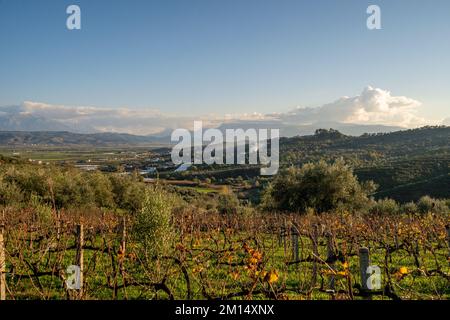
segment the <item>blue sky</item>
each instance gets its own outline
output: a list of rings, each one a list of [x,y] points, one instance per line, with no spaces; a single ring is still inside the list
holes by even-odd
[[[393,95],[404,96],[420,101],[419,115],[429,119],[450,117],[450,0],[420,1],[337,0],[333,1],[269,0],[189,0],[112,1],[100,0],[78,1],[50,0],[46,1],[0,0],[0,106],[21,104],[24,100],[51,104],[77,106],[150,108],[173,114],[192,115],[209,113],[286,112],[298,106],[319,106],[333,101],[342,96],[358,96],[367,85],[391,91]],[[82,31],[66,30],[66,7],[71,4],[80,5],[82,13]],[[371,31],[366,28],[366,9],[369,4],[378,4],[382,11],[382,30]]]

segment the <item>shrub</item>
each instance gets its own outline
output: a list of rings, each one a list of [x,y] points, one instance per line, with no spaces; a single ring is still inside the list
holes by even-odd
[[[375,190],[375,185],[371,182],[360,184],[350,168],[345,164],[343,160],[337,160],[334,164],[328,164],[323,161],[316,163],[308,163],[299,168],[292,167],[281,172],[263,192],[262,204],[266,209],[279,210],[298,212],[305,212],[307,208],[311,208],[319,213],[337,209],[352,210],[360,209],[366,206],[369,201],[368,195]]]
[[[131,177],[120,175],[111,175],[110,178],[115,206],[128,211],[133,212],[139,211],[142,207],[142,201],[145,197],[144,192],[145,186]]]
[[[414,214],[418,212],[418,210],[417,205],[413,202],[407,202],[409,203],[405,203],[402,207],[402,211],[407,214]]]
[[[417,203],[417,206],[419,213],[423,214],[430,213],[448,213],[450,210],[445,201],[443,200],[435,199],[428,196],[423,196],[425,197],[421,197]]]
[[[235,194],[233,193],[230,193],[226,194],[221,194],[218,196],[218,200],[217,209],[220,214],[235,214],[238,212],[240,205],[239,200]]]
[[[6,206],[7,205],[19,205],[23,202],[24,198],[24,196],[21,189],[14,183],[8,183],[1,180],[0,181],[0,205]]]
[[[396,201],[395,200],[386,198],[387,199],[381,199],[375,202],[373,206],[370,208],[369,212],[372,214],[376,214],[381,215],[386,214],[391,215],[398,214],[400,211],[400,207]]]
[[[53,209],[50,205],[43,203],[39,197],[39,196],[33,194],[31,195],[30,204],[32,208],[33,208],[36,215],[38,221],[43,225],[50,225],[54,223],[53,218]]]
[[[152,189],[147,189],[145,193],[142,208],[138,211],[133,229],[133,234],[135,238],[142,246],[148,257],[161,255],[169,249],[174,238],[174,233],[171,222],[172,210],[174,206],[174,198],[168,194],[158,186],[157,186]]]

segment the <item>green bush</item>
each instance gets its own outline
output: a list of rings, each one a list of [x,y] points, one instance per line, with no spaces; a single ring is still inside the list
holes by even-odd
[[[46,225],[52,225],[54,221],[53,218],[53,209],[50,205],[46,204],[45,203],[44,205],[38,195],[32,194],[30,200],[30,204],[33,209],[37,219],[41,224]]]
[[[267,209],[300,212],[304,213],[309,207],[319,213],[339,209],[354,211],[366,207],[369,201],[368,195],[375,190],[375,186],[372,182],[368,182],[361,184],[353,173],[350,167],[345,164],[343,160],[338,160],[332,164],[328,164],[324,161],[320,161],[316,163],[307,163],[300,168],[292,167],[281,172],[263,192],[262,201],[262,206]]]
[[[110,177],[111,183],[114,202],[117,207],[124,209],[128,211],[133,212],[139,211],[142,207],[142,202],[145,196],[144,195],[145,187],[143,183],[141,183],[132,177],[121,175],[112,175]]]
[[[151,257],[164,254],[171,246],[174,236],[174,231],[171,223],[172,211],[174,207],[175,199],[168,193],[157,186],[152,189],[146,190],[142,207],[136,216],[133,231],[134,238],[140,243],[145,252],[147,257]]]
[[[446,201],[432,198],[428,196],[423,196],[425,197],[421,197],[417,203],[417,206],[419,213],[423,214],[430,213],[449,213],[450,211],[449,207],[447,205]]]
[[[409,202],[402,205],[402,212],[406,213],[407,214],[413,214],[418,212],[418,210],[417,205],[413,202]]]
[[[44,205],[55,205],[57,209],[68,208],[91,207],[114,209],[122,209],[128,212],[135,212],[141,209],[145,186],[138,177],[116,174],[106,174],[99,172],[84,172],[74,168],[64,168],[53,166],[39,166],[28,164],[9,164],[0,166],[0,205],[7,206],[18,205],[23,206],[34,203],[33,194]]]
[[[375,202],[369,211],[371,214],[386,215],[392,215],[400,213],[400,207],[398,203],[395,200],[386,198],[387,199],[381,199]]]
[[[0,177],[0,205],[6,206],[9,205],[14,205],[19,206],[23,203],[24,199],[24,196],[21,189],[14,183],[10,183],[3,181]]]
[[[236,214],[239,210],[240,204],[239,200],[235,194],[233,193],[230,193],[226,194],[221,194],[218,196],[217,205],[217,211],[221,214]]]

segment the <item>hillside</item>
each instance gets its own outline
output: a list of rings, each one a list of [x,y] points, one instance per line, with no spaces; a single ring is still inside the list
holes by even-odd
[[[378,190],[373,196],[377,198],[389,197],[402,202],[416,200],[424,195],[428,195],[439,198],[450,198],[450,127],[425,127],[416,129],[383,134],[365,134],[358,137],[345,135],[335,130],[317,130],[314,135],[293,137],[280,139],[280,151],[281,167],[300,166],[308,162],[314,162],[324,158],[329,163],[341,157],[353,168],[360,181],[373,180],[378,186]],[[253,166],[200,166],[195,171],[183,173],[183,177],[187,179],[212,177],[222,180],[239,178],[248,179],[256,179],[259,175],[259,170]]]
[[[155,143],[162,143],[166,142],[166,139],[152,136],[141,136],[118,133],[104,133],[82,134],[63,131],[39,131],[35,132],[25,131],[0,131],[0,146],[12,146],[16,147],[25,146],[100,146],[108,146],[143,145]]]
[[[427,127],[381,134],[366,134],[356,137],[346,135],[336,130],[319,129],[312,135],[280,139],[280,151],[281,167],[298,166],[323,159],[330,162],[341,157],[352,167],[361,181],[372,180],[379,186],[374,196],[378,198],[390,197],[402,202],[416,200],[425,194],[439,198],[450,198],[450,127],[439,127]],[[78,134],[64,131],[58,132],[11,132],[0,132],[0,145],[7,147],[49,147],[68,146],[76,148],[83,146],[120,148],[124,147],[143,146],[167,142],[165,138],[149,136],[138,136],[126,134],[110,133]],[[226,183],[227,179],[258,179],[259,173],[257,166],[230,166],[226,165],[216,166],[197,165],[191,170],[181,173],[161,172],[161,177],[173,177],[183,179],[201,179],[212,178]],[[168,149],[162,149],[161,154],[167,155]]]
[[[281,142],[282,163],[286,165],[297,165],[323,157],[329,160],[342,157],[354,167],[356,173],[360,180],[372,180],[380,186],[374,196],[378,198],[390,197],[400,201],[414,200],[426,194],[436,197],[450,197],[450,127],[425,127],[419,129],[400,131],[386,134],[364,135],[357,137],[349,137],[336,132],[324,131],[312,136],[287,139]]]

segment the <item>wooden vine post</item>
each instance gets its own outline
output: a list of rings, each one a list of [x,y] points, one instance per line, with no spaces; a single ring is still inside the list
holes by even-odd
[[[124,273],[124,267],[123,263],[126,253],[126,248],[127,228],[127,222],[126,217],[123,217],[122,224],[122,236],[120,248],[121,259],[119,260],[120,262],[120,270],[123,275]]]
[[[331,269],[330,271],[333,272],[335,271],[335,266],[334,268],[335,262],[334,263],[335,257],[335,250],[333,241],[333,237],[331,232],[330,232],[328,233],[327,234],[327,258],[328,264]],[[334,291],[335,289],[335,276],[334,274],[330,274],[329,283],[329,290]]]
[[[80,284],[80,289],[79,289],[77,294],[77,298],[81,300],[83,296],[83,289],[84,281],[83,277],[84,267],[84,255],[83,251],[84,243],[84,229],[83,224],[78,224],[76,229],[77,239],[76,265],[80,268],[79,278],[78,280]]]
[[[318,230],[318,226],[319,225],[315,224],[313,226],[311,240],[312,240],[313,252],[313,268],[312,272],[313,272],[312,276],[311,287],[315,287],[316,283],[317,283],[318,269],[318,265],[317,261],[319,256],[318,245],[318,237],[319,239]]]
[[[126,282],[125,265],[124,265],[126,254],[126,249],[127,229],[127,220],[126,216],[124,216],[122,222],[122,236],[120,248],[119,264],[119,268],[122,278],[124,288],[125,296],[127,296],[126,286]]]
[[[448,259],[450,264],[450,224],[448,225],[446,225],[447,240],[448,246]]]
[[[283,240],[286,235],[286,233],[284,229],[284,226],[281,226],[278,233],[278,246],[281,247],[282,245]]]
[[[448,258],[450,258],[450,224],[449,224],[445,226],[445,230],[447,231],[447,236],[448,252]]]
[[[292,247],[292,251],[293,261],[298,261],[299,259],[299,233],[297,228],[294,224],[291,228]]]
[[[4,228],[3,221],[1,221],[0,228],[0,300],[6,300],[6,261],[4,243]]]
[[[284,254],[286,258],[287,248],[287,240],[286,242],[287,230],[288,230],[286,226],[286,219],[284,219],[283,226],[283,238]]]
[[[367,270],[370,265],[370,261],[369,250],[367,247],[363,247],[359,249],[360,272],[361,282],[361,287],[363,291],[367,292],[369,289],[367,283],[368,278]]]

